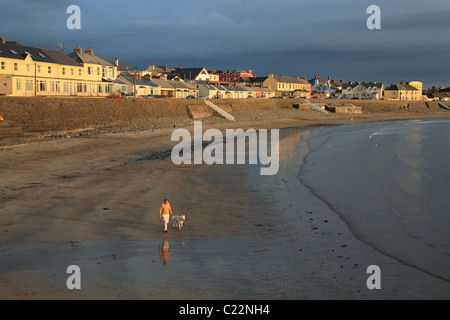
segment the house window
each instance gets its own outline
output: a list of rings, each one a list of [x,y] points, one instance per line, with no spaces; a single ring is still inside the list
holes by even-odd
[[[18,71],[18,64],[16,63],[14,63],[14,71]]]
[[[48,82],[39,80],[37,84],[38,85],[38,89],[40,92],[43,91],[47,91],[47,83]]]
[[[75,69],[71,68],[71,73],[72,77],[74,74],[74,70]]]
[[[104,77],[106,77],[106,72],[105,68],[102,68],[102,77],[106,78]]]
[[[100,93],[104,92],[103,91],[103,86],[100,84],[98,84],[97,88],[97,92]]]
[[[97,75],[100,75],[100,68],[97,68]]]
[[[33,80],[26,80],[26,91],[33,91]]]
[[[79,71],[79,76],[81,76],[82,72],[80,68]]]
[[[30,65],[28,64],[26,64],[26,72],[30,72]]]
[[[92,67],[88,67],[88,75],[91,75],[92,73]]]
[[[55,81],[50,81],[50,92],[55,92]]]
[[[22,83],[21,79],[16,79],[16,89],[17,91],[21,91],[22,89],[21,85]]]
[[[77,93],[81,93],[83,89],[83,87],[82,83],[77,83],[76,90]]]
[[[63,91],[66,93],[70,92],[69,91],[69,84],[68,82],[64,82],[63,85]]]
[[[5,70],[5,62],[2,61],[1,64],[1,70]]]
[[[38,73],[41,73],[41,66],[39,65],[38,64],[37,69]]]
[[[63,66],[62,71],[62,75],[65,75],[65,68]]]
[[[60,93],[60,82],[58,81],[57,80],[55,84],[56,86],[56,92],[59,93]]]
[[[49,66],[48,69],[48,74],[51,74],[51,66]]]
[[[90,86],[90,94],[95,93],[95,84],[91,83]]]

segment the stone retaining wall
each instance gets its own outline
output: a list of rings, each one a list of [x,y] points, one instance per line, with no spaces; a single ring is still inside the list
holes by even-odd
[[[203,99],[173,99],[166,98],[144,99],[84,98],[54,97],[0,97],[0,116],[15,126],[21,126],[26,131],[43,131],[70,130],[108,125],[116,123],[155,118],[184,118],[191,117],[188,105],[204,105]],[[312,98],[311,102],[326,103],[337,102],[341,104],[351,103],[362,108],[362,113],[379,112],[389,112],[403,110],[429,111],[431,109],[439,109],[438,103],[434,102],[395,101],[357,100],[324,100],[316,101]],[[259,109],[284,108],[292,108],[294,104],[302,104],[304,99],[214,99],[213,101],[216,105],[224,107],[228,113],[231,105],[231,111],[249,111]]]

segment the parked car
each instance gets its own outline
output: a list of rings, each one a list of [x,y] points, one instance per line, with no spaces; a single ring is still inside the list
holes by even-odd
[[[114,93],[114,94],[109,96],[109,98],[121,98],[123,97],[119,94]]]
[[[162,95],[148,94],[150,95],[146,95],[145,98],[163,98],[163,96]]]
[[[135,98],[134,94],[126,94],[122,97],[125,98]]]
[[[197,98],[193,95],[189,95],[185,98],[190,99],[194,99]]]

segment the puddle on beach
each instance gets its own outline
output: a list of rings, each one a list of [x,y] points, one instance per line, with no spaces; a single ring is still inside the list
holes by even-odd
[[[169,285],[181,288],[197,288],[202,287],[217,291],[224,295],[247,291],[246,287],[258,279],[258,266],[261,262],[262,253],[267,251],[257,249],[257,244],[250,244],[246,241],[221,241],[192,239],[194,240],[154,241],[129,241],[87,244],[69,244],[63,247],[30,248],[18,249],[6,249],[0,253],[0,273],[17,272],[33,272],[63,288],[70,274],[66,273],[68,266],[75,265],[80,267],[82,288],[86,293],[90,289],[98,293],[100,282],[103,290],[120,288],[131,293],[138,288],[157,288]],[[28,288],[36,291],[40,288]]]

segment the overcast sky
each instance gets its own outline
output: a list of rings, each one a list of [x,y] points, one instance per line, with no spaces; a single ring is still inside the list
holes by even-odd
[[[419,1],[415,0],[308,0],[126,0],[0,0],[0,35],[9,40],[15,40],[24,45],[56,49],[58,41],[63,40],[68,54],[76,47],[93,48],[94,54],[108,61],[113,61],[115,57],[133,67],[144,70],[149,64],[177,67],[204,67],[208,69],[252,69],[257,75],[278,74],[304,76],[309,80],[316,75],[344,81],[378,81],[387,85],[401,81],[421,80],[425,86],[438,85],[450,86],[450,0]],[[366,12],[369,5],[378,5],[381,10],[381,30],[369,30],[365,24],[369,16]],[[69,30],[65,24],[70,15],[65,11],[69,5],[78,5],[81,10],[81,30]]]

